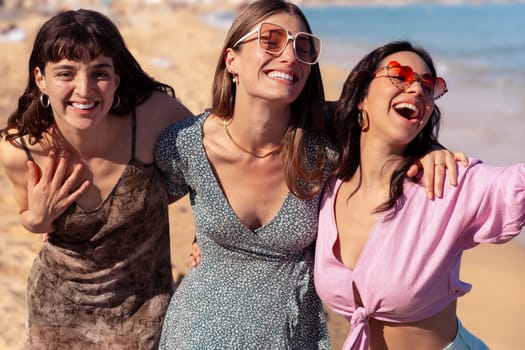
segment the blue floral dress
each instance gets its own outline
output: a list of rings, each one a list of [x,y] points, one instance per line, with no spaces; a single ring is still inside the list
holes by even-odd
[[[205,113],[194,118],[173,125],[159,137],[156,149],[156,163],[165,175],[170,194],[183,195],[189,192],[195,219],[196,236],[202,250],[202,260],[198,267],[190,270],[172,297],[163,326],[160,349],[193,349],[331,349],[323,307],[314,289],[313,276],[313,251],[318,219],[319,194],[308,200],[302,200],[289,193],[279,211],[271,221],[256,230],[250,230],[240,221],[230,206],[215,176],[202,143],[202,127],[209,114]],[[319,143],[313,147],[329,147]]]

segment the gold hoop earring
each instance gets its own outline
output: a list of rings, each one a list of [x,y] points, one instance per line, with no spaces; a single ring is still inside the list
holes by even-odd
[[[369,119],[366,110],[361,110],[358,115],[358,123],[362,131],[367,131],[369,127]]]
[[[41,94],[39,99],[42,107],[47,108],[50,106],[50,101],[48,96],[44,94]]]
[[[116,109],[120,104],[120,99],[119,95],[115,93],[114,99],[112,107],[112,109]]]

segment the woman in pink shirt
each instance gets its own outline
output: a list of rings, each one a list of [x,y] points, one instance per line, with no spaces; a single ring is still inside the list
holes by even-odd
[[[445,81],[437,76],[433,63],[427,52],[406,42],[392,42],[375,50],[362,59],[348,77],[335,113],[334,125],[336,145],[341,154],[340,162],[333,178],[327,183],[321,204],[314,273],[317,292],[327,305],[350,320],[352,328],[344,344],[343,349],[423,349],[427,350],[456,349],[487,349],[486,345],[463,328],[456,315],[456,299],[470,291],[471,286],[459,279],[460,260],[463,251],[484,242],[503,243],[518,235],[525,222],[525,163],[505,168],[488,166],[472,158],[468,167],[458,169],[458,187],[446,185],[442,200],[428,201],[423,186],[405,176],[406,168],[437,142],[441,112],[433,102],[447,91]]]

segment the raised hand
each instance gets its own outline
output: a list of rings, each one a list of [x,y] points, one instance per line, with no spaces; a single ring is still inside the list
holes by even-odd
[[[72,168],[71,174],[67,174],[69,163],[69,155],[66,151],[58,154],[56,150],[51,150],[48,155],[48,159],[41,174],[37,164],[32,161],[28,161],[28,172],[29,176],[27,185],[28,209],[21,216],[23,225],[31,232],[40,233],[45,232],[49,233],[54,231],[53,221],[65,211],[89,186],[89,181],[83,181],[77,188],[76,185],[80,178],[82,168],[82,164],[75,164]]]

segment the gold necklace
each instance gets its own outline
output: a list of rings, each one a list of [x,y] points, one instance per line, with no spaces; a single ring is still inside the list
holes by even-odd
[[[257,158],[264,158],[276,152],[281,149],[281,144],[280,144],[276,147],[268,151],[259,151],[257,152],[251,151],[247,149],[242,146],[236,141],[234,139],[230,133],[228,127],[228,126],[231,122],[231,118],[229,122],[225,119],[223,119],[223,125],[225,130],[228,137],[234,145],[242,151],[253,156]]]

